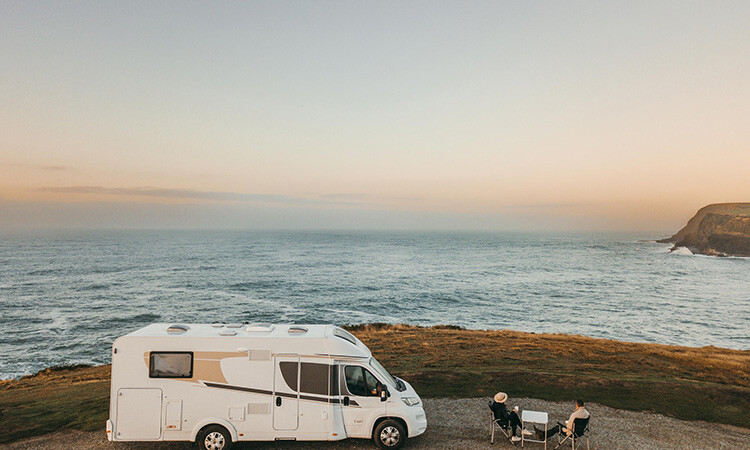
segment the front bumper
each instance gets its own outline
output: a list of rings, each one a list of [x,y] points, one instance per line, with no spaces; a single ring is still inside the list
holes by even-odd
[[[407,421],[408,431],[408,437],[413,437],[418,436],[424,433],[427,427],[427,423],[426,416],[424,409],[420,406],[411,407],[413,412]]]

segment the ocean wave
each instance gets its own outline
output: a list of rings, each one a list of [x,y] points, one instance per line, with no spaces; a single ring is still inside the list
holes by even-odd
[[[49,268],[47,269],[38,269],[32,270],[28,272],[28,275],[32,276],[43,275],[56,274],[61,272],[63,270],[56,268]]]
[[[86,286],[80,287],[79,290],[84,291],[88,291],[105,290],[110,288],[112,286],[109,284],[96,283]]]
[[[691,250],[686,247],[677,247],[670,251],[671,254],[691,256],[695,254],[691,251]]]
[[[129,317],[119,318],[122,320],[132,322],[154,322],[161,319],[161,315],[153,313],[142,313]]]
[[[100,320],[90,320],[86,323],[78,326],[90,330],[99,330],[112,329],[114,324],[119,328],[130,325],[144,325],[157,322],[163,317],[161,315],[153,313],[140,313],[130,316],[116,316],[107,318],[103,318]]]
[[[256,281],[249,281],[230,284],[227,288],[231,290],[242,291],[261,289],[273,289],[277,288],[281,285],[286,283],[279,280],[267,281],[261,280]]]
[[[91,273],[100,274],[105,274],[121,272],[127,271],[133,269],[132,267],[119,267],[121,266],[113,267],[103,267],[99,266],[101,267],[96,267],[92,269],[91,268]]]

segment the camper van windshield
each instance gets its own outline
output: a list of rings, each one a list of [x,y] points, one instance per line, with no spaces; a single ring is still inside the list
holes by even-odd
[[[389,383],[398,389],[400,383],[374,358],[371,358],[369,363],[372,368],[383,378]]]

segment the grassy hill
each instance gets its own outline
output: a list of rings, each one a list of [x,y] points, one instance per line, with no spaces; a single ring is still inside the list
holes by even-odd
[[[511,331],[466,330],[451,326],[421,327],[398,325],[368,324],[349,327],[388,369],[412,383],[423,397],[489,397],[499,390],[507,392],[513,397],[532,397],[550,400],[566,400],[578,398],[622,409],[651,411],[689,420],[702,420],[731,424],[750,428],[750,352],[709,347],[700,348],[630,343],[571,335],[526,333]],[[108,412],[110,366],[51,368],[21,379],[0,381],[0,443],[66,428],[103,431]]]

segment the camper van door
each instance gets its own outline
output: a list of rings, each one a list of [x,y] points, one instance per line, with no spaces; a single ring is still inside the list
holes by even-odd
[[[347,436],[354,437],[370,438],[371,426],[375,419],[386,414],[386,402],[382,402],[377,392],[379,381],[370,370],[359,365],[343,365],[342,376],[344,377],[346,392],[341,392],[344,397],[343,417]]]
[[[274,393],[274,398],[272,406],[273,410],[273,425],[275,430],[296,430],[298,427],[299,405],[300,365],[300,356],[297,354],[278,354],[275,356]]]

